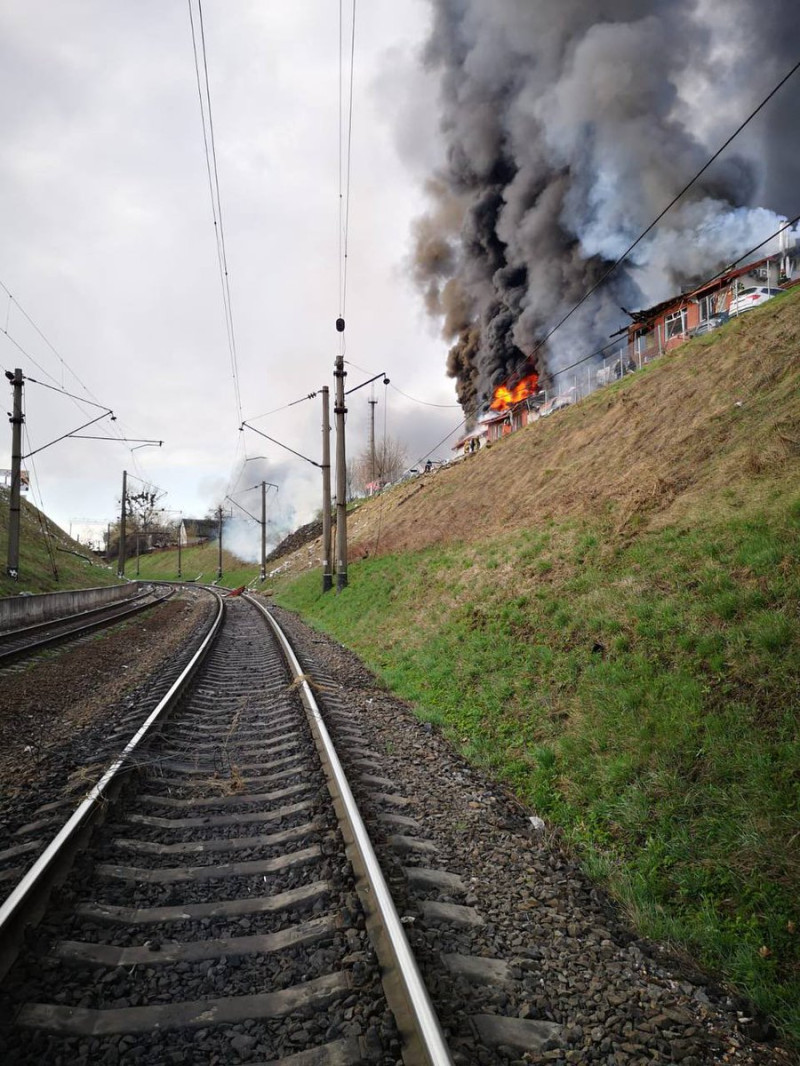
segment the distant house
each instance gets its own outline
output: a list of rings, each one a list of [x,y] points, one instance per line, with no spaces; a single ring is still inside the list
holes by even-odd
[[[183,519],[180,524],[179,531],[180,545],[185,546],[197,545],[209,541],[215,541],[218,537],[218,520],[214,518],[207,518],[203,519]]]

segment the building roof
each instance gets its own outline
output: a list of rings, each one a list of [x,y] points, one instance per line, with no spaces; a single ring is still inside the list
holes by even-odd
[[[725,271],[693,288],[665,300],[648,308],[637,311],[626,311],[635,324],[644,324],[651,321],[663,311],[678,304],[683,304],[692,299],[697,299],[703,295],[724,287],[737,278],[763,266],[767,263],[779,258],[779,255],[772,255],[750,263],[741,267]]]

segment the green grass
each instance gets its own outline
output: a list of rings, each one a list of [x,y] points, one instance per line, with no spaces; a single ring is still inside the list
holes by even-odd
[[[800,1035],[800,808],[800,499],[789,504],[708,520],[704,527],[662,529],[623,542],[599,521],[550,523],[547,530],[525,530],[482,547],[438,548],[352,564],[348,590],[322,597],[316,571],[280,587],[278,600],[356,650],[398,694],[413,702],[422,718],[440,725],[468,757],[505,781],[539,813],[559,824],[592,873],[602,878],[623,902],[643,933],[681,945],[768,1011],[794,1040]]]
[[[218,548],[215,543],[181,549],[181,566],[182,580],[200,583],[210,583],[216,580],[218,564]],[[140,556],[139,565],[141,580],[178,580],[178,555],[176,547],[174,550],[160,550]],[[260,564],[246,563],[223,549],[223,567],[222,586],[235,587],[248,584],[260,573]],[[125,574],[130,578],[136,578],[136,558],[128,560]]]
[[[117,584],[116,567],[110,568],[91,556],[89,548],[74,541],[62,530],[49,520],[23,497],[21,504],[20,527],[19,576],[16,581],[7,576],[9,499],[8,489],[0,489],[0,596],[14,596],[24,592],[39,593],[95,587]]]

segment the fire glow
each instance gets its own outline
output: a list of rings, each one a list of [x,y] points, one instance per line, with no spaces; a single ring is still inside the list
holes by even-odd
[[[489,406],[491,410],[503,412],[536,393],[538,385],[538,375],[533,373],[524,377],[512,387],[501,385],[495,388],[493,398]]]

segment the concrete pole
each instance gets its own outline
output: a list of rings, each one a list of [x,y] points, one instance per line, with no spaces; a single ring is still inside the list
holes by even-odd
[[[8,539],[7,575],[17,581],[19,573],[20,518],[21,508],[21,430],[24,419],[22,408],[22,391],[24,378],[21,368],[15,368],[13,375],[6,371],[13,388],[13,405],[10,420],[12,427],[11,479]]]
[[[182,578],[181,536],[182,532],[182,520],[179,516],[178,535],[178,565],[177,574],[178,580]]]
[[[346,527],[347,511],[346,493],[347,489],[345,434],[345,417],[347,410],[345,405],[344,382],[346,375],[343,355],[336,356],[334,375],[336,386],[336,396],[334,410],[336,422],[336,483],[337,505],[336,554],[337,592],[341,591],[348,585],[347,570],[347,531]]]
[[[222,560],[222,539],[223,517],[223,510],[221,504],[218,508],[218,556],[217,579],[220,581],[223,575]]]
[[[331,562],[331,480],[329,388],[325,386],[321,388],[322,400],[322,543],[323,565],[323,593],[331,589],[333,585]]]
[[[117,575],[120,579],[124,577],[125,563],[126,539],[126,508],[127,486],[127,472],[123,471],[122,490],[119,534],[118,557],[118,568]]]
[[[369,440],[371,463],[371,481],[374,485],[376,478],[376,464],[375,441],[375,407],[378,401],[372,397],[368,402],[370,405],[370,436]]]
[[[262,481],[261,486],[261,563],[260,580],[263,582],[266,578],[266,495],[267,485],[265,481]]]

